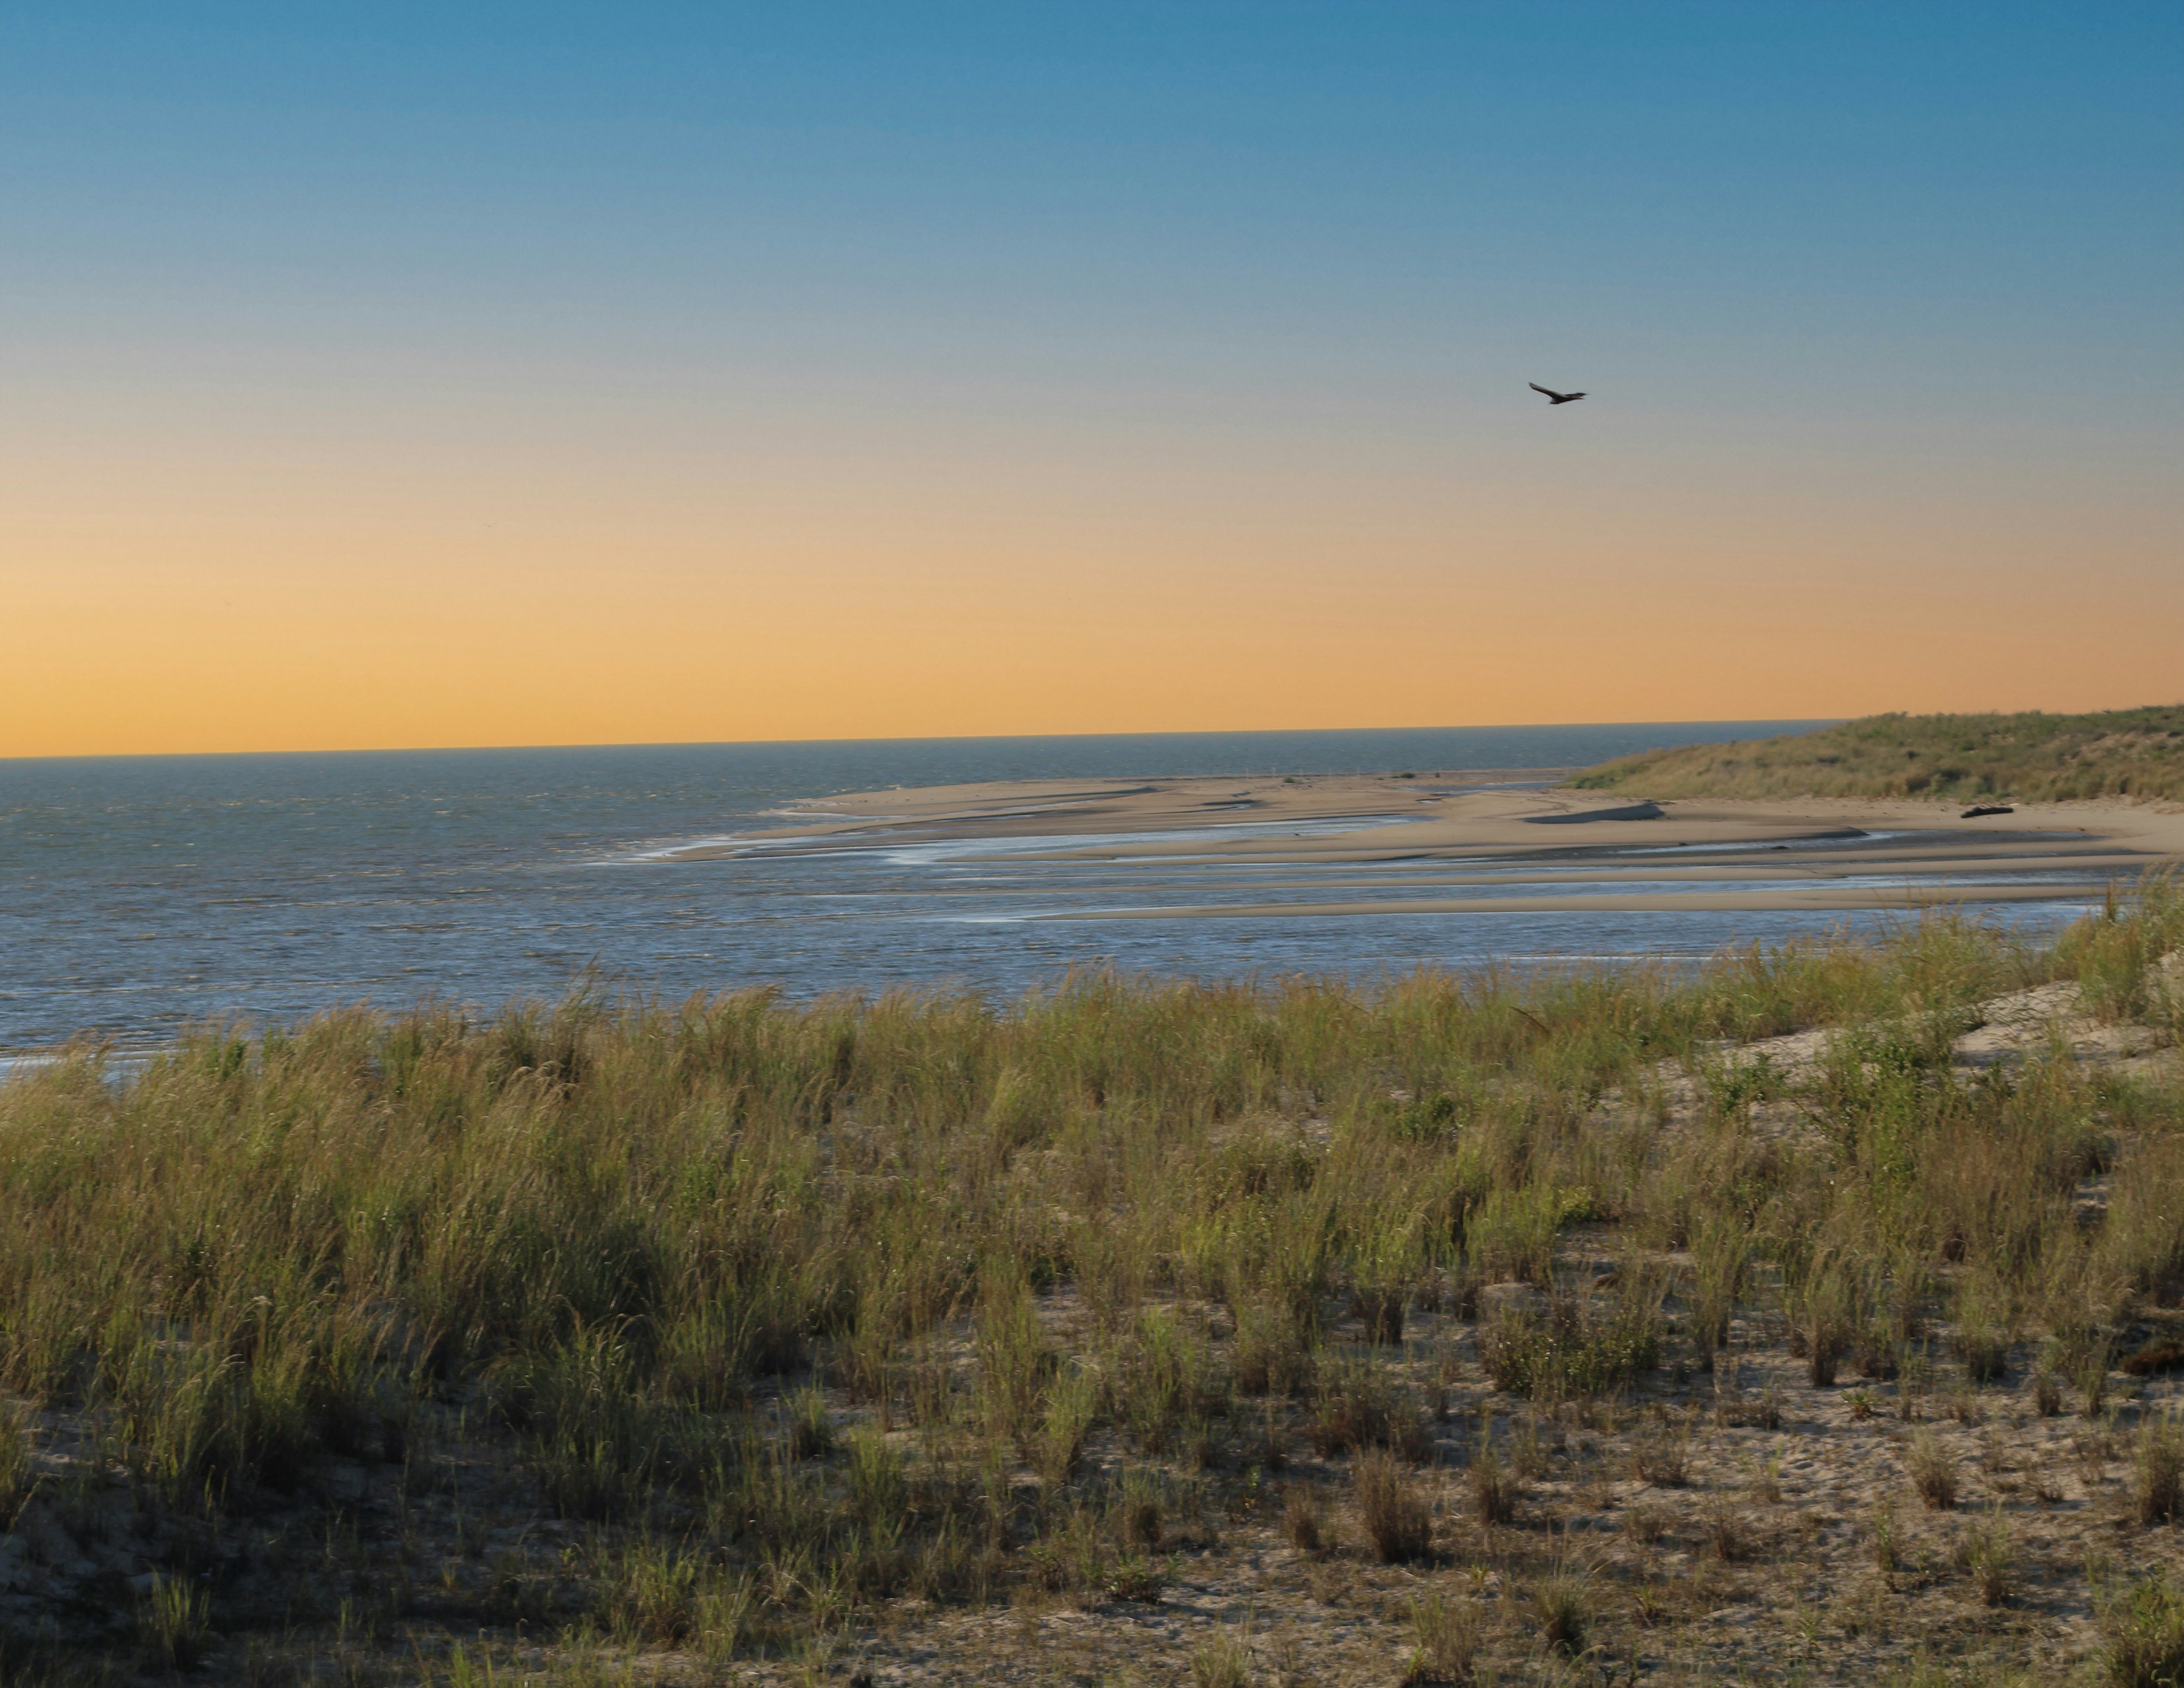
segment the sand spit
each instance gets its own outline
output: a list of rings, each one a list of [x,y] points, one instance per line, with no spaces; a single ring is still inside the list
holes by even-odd
[[[1351,820],[1361,827],[1407,819],[1423,808],[1492,796],[1492,786],[1549,785],[1568,770],[1454,771],[1407,778],[1388,776],[1339,776],[992,782],[838,794],[790,805],[813,816],[807,822],[669,853],[669,859],[688,860],[784,850],[837,848],[846,843],[996,840],[1195,832],[1214,827]],[[1596,799],[1568,807],[1604,806]]]
[[[813,801],[811,821],[664,854],[666,861],[933,844],[972,846],[955,860],[1001,861],[1035,852],[1039,861],[1306,870],[1236,887],[1237,895],[1191,906],[1069,911],[1056,919],[1217,917],[1268,912],[1322,916],[1471,912],[1841,910],[2078,899],[2184,860],[2184,811],[2126,803],[2020,805],[2012,813],[1964,819],[1957,805],[1907,799],[1618,802],[1554,786],[1563,770],[1496,770],[1393,775],[1000,783],[862,793]],[[1402,876],[1367,882],[1346,873],[1340,897],[1291,900],[1323,883],[1309,870],[1384,866]],[[1358,896],[1358,890],[1465,889],[1473,894],[1444,898]]]

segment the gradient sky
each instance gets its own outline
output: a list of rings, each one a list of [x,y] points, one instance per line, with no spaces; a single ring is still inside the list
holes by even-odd
[[[12,8],[0,27],[0,755],[1841,716],[1885,709],[2093,708],[2184,699],[2184,8],[2159,3],[1603,3],[504,5],[125,3]],[[1593,395],[1550,410],[1528,380]]]

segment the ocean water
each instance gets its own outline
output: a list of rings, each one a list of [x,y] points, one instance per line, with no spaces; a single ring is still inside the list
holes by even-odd
[[[1035,840],[1017,850],[877,841],[821,855],[753,854],[699,861],[661,859],[677,847],[783,825],[785,803],[845,791],[1000,778],[1295,773],[1581,766],[1649,746],[1758,736],[1817,723],[1729,722],[1368,732],[1282,733],[496,750],[0,760],[0,1050],[28,1051],[88,1034],[124,1048],[157,1046],[186,1024],[237,1016],[254,1024],[291,1022],[332,1006],[439,1000],[491,1007],[514,997],[558,994],[581,977],[661,998],[769,983],[800,997],[840,989],[963,986],[1011,993],[1084,964],[1196,977],[1311,972],[1372,977],[1420,966],[1698,955],[1731,941],[1860,924],[1859,916],[1791,913],[1422,913],[1334,917],[1268,912],[1211,921],[1162,920],[1159,908],[1263,896],[1291,901],[1412,894],[1362,886],[1401,877],[1382,870],[1224,866],[1217,843],[1237,827],[1206,828],[1207,858],[1178,864],[1045,861]],[[2003,910],[2016,923],[2056,923],[2078,911],[2069,898]],[[1049,921],[1043,915],[1118,907],[1139,911],[1124,920]]]

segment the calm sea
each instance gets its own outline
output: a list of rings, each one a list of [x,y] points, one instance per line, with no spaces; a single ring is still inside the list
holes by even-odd
[[[1584,765],[1649,746],[1758,736],[1814,723],[1724,722],[1371,732],[1283,733],[461,751],[0,760],[0,1049],[23,1050],[93,1033],[125,1047],[158,1045],[185,1023],[228,1016],[279,1022],[346,1003],[403,1004],[426,997],[482,1005],[560,991],[588,969],[623,989],[664,996],[772,982],[800,996],[837,989],[959,984],[1011,992],[1087,962],[1195,977],[1307,971],[1371,976],[1419,965],[1700,953],[1733,939],[1841,926],[1843,915],[1666,913],[1446,914],[1042,922],[1029,916],[1067,909],[1216,901],[1203,869],[1154,864],[968,861],[960,847],[872,844],[825,855],[661,862],[663,849],[777,824],[785,802],[849,790],[1004,778],[1512,768]],[[2012,920],[2055,920],[2073,911],[2040,905],[2012,909]]]

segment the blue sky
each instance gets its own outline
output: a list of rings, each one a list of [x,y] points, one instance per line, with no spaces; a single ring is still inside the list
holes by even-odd
[[[2001,388],[2028,375],[2086,391],[2150,357],[2174,360],[2184,216],[2184,14],[2172,5],[1528,4],[1518,6],[110,7],[16,14],[6,56],[3,142],[11,294],[32,320],[86,321],[124,304],[185,332],[478,333],[501,345],[584,324],[581,351],[719,346],[764,326],[906,364],[972,348],[1040,358],[1117,376],[1154,351],[1200,363],[1262,353],[1308,327],[1328,359],[1385,373],[1463,359],[1479,337],[1534,357],[1670,361],[1721,342],[1778,364],[1830,341]],[[1737,382],[1719,362],[1681,376],[1685,392]]]
[[[0,40],[0,307],[14,401],[0,400],[0,440],[25,445],[39,544],[57,531],[41,486],[97,482],[100,462],[226,486],[252,466],[339,502],[343,463],[426,480],[455,460],[504,500],[593,486],[602,530],[649,506],[689,508],[726,460],[883,504],[910,482],[1048,512],[1134,510],[1173,535],[1257,505],[1364,537],[1341,564],[1374,581],[1373,524],[1514,526],[1527,508],[1646,523],[1702,504],[1763,561],[1852,505],[1876,531],[2043,532],[2053,556],[2087,534],[2122,592],[2176,590],[2174,460],[2184,420],[2184,9],[2172,4],[1833,3],[227,7],[18,8]],[[1544,462],[1518,400],[1529,378],[1592,393]],[[1390,556],[1387,582],[1436,565]]]

